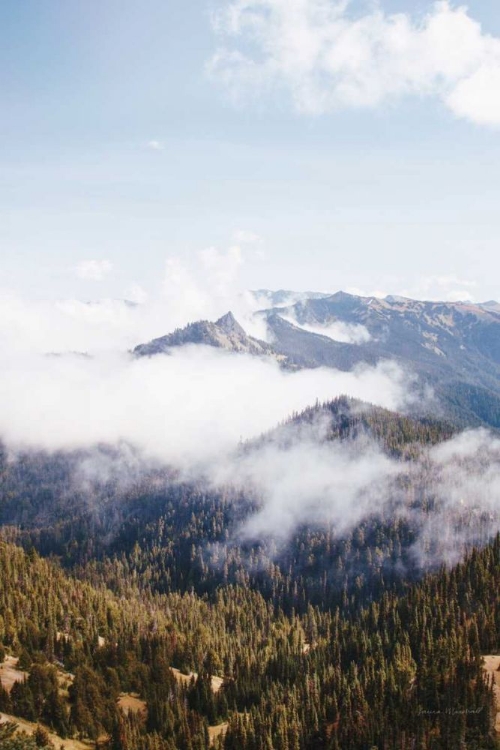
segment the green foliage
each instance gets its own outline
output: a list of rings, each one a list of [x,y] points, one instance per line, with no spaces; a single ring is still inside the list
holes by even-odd
[[[240,521],[255,508],[257,501],[228,489],[218,493],[172,480],[167,471],[153,472],[125,491],[110,483],[95,485],[92,496],[67,491],[78,457],[30,455],[0,469],[2,519],[26,524],[24,531],[4,528],[4,538],[24,544],[25,550],[6,541],[0,543],[0,644],[20,657],[29,677],[13,687],[10,696],[0,690],[0,709],[52,728],[62,736],[84,737],[112,750],[208,750],[208,726],[227,720],[227,733],[214,744],[216,750],[386,750],[493,749],[491,729],[492,692],[483,675],[481,655],[500,648],[500,538],[470,554],[461,565],[420,578],[410,551],[416,539],[410,523],[392,516],[369,519],[341,538],[333,527],[301,527],[281,554],[262,544],[228,541]],[[344,398],[296,416],[291,424],[315,420],[318,409],[331,411],[330,440],[351,440],[366,433],[376,438],[396,459],[410,463],[426,447],[452,434],[447,426],[428,420],[413,420],[374,408],[359,412]],[[432,514],[432,498],[417,497],[410,481],[400,489],[408,508],[421,514]],[[121,692],[139,693],[147,708],[144,714],[122,713],[117,702]],[[66,695],[59,684],[60,670],[74,675]],[[3,742],[34,743],[7,731]],[[290,425],[283,425],[274,439],[287,442]],[[197,676],[179,678],[171,667]],[[220,690],[213,690],[213,677],[219,678]]]
[[[500,614],[496,593],[500,584],[500,537],[494,543],[451,571],[430,576],[401,596],[386,592],[379,601],[345,615],[310,606],[305,615],[287,617],[255,592],[230,586],[220,590],[212,605],[193,595],[146,596],[138,590],[127,601],[68,577],[52,563],[25,555],[18,547],[0,544],[0,565],[11,574],[0,583],[0,602],[7,598],[19,624],[17,638],[22,644],[24,632],[22,611],[30,600],[43,624],[35,646],[42,649],[50,622],[58,633],[64,627],[67,640],[55,639],[57,659],[80,650],[80,661],[70,693],[70,731],[96,739],[104,731],[118,748],[149,746],[155,736],[178,747],[207,747],[206,725],[230,717],[224,747],[252,748],[256,737],[269,737],[269,748],[295,746],[303,750],[324,745],[355,749],[381,745],[383,738],[396,748],[417,740],[422,744],[437,736],[444,747],[456,747],[476,736],[489,746],[491,691],[483,678],[480,653],[499,648]],[[14,686],[11,699],[19,715],[46,716],[48,697],[55,688],[54,666],[33,664],[27,681]],[[120,717],[115,700],[118,688],[127,689],[133,684],[146,699],[147,718]],[[198,662],[199,677],[184,685],[175,678],[168,665],[187,661],[190,651]],[[211,674],[219,661],[226,679],[219,693],[210,690]],[[50,595],[41,601],[31,596],[42,576],[51,581]],[[106,645],[91,636],[97,631],[105,633]]]
[[[16,733],[17,725],[12,722],[5,722],[0,725],[0,748],[3,750],[54,750],[54,746],[50,741],[48,734],[42,727],[38,726],[32,736],[29,736],[24,733]]]

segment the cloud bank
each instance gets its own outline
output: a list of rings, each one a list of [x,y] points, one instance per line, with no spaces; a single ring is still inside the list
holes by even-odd
[[[401,472],[401,466],[386,455],[374,441],[358,440],[347,443],[337,442],[318,442],[310,435],[302,434],[287,447],[280,446],[272,441],[236,459],[215,473],[215,482],[230,481],[254,493],[260,502],[260,508],[245,521],[238,535],[252,539],[271,539],[284,543],[302,524],[311,527],[332,524],[338,537],[351,530],[359,522],[371,515],[382,511],[390,497],[391,481]]]
[[[236,532],[235,538],[264,542],[272,554],[278,554],[300,528],[326,528],[337,538],[348,536],[361,523],[392,522],[396,519],[407,526],[415,540],[409,551],[410,557],[419,569],[431,569],[443,563],[456,564],[468,548],[484,544],[500,529],[500,441],[485,429],[466,431],[434,447],[422,446],[419,456],[411,461],[400,461],[386,454],[376,441],[365,434],[346,441],[328,440],[330,417],[319,412],[313,422],[288,424],[265,440],[231,457],[230,461],[212,467],[209,477],[216,488],[231,484],[238,490],[253,498],[257,509],[249,515]]]
[[[274,427],[278,422],[316,402],[330,400],[343,393],[393,409],[404,409],[410,401],[413,379],[390,361],[346,373],[324,368],[286,373],[274,360],[234,354],[208,347],[194,346],[174,350],[171,355],[136,360],[130,353],[131,348],[199,319],[215,320],[230,309],[249,334],[262,338],[267,334],[265,321],[253,315],[263,300],[239,288],[238,278],[244,259],[240,245],[234,244],[225,250],[209,247],[195,255],[192,266],[173,256],[167,259],[157,294],[152,296],[136,285],[126,299],[107,299],[91,302],[74,299],[53,302],[25,300],[11,293],[0,294],[0,341],[5,363],[0,374],[0,437],[13,447],[44,448],[50,450],[84,448],[100,443],[109,444],[128,443],[146,455],[175,466],[203,465],[232,451],[241,439],[248,440]],[[255,242],[247,233],[238,239]]]
[[[222,251],[210,247],[197,255],[194,269],[174,257],[167,260],[159,294],[152,297],[136,286],[127,299],[90,302],[67,300],[54,303],[26,301],[10,293],[0,294],[0,341],[4,364],[0,374],[0,437],[12,452],[24,449],[66,450],[84,449],[90,452],[79,468],[79,483],[116,472],[124,483],[127,476],[139,477],[153,462],[179,469],[179,479],[207,480],[213,487],[241,486],[259,498],[260,510],[249,518],[241,534],[259,538],[270,533],[285,541],[301,524],[333,523],[341,535],[372,514],[390,512],[402,472],[411,469],[389,457],[373,442],[363,439],[347,444],[321,441],[329,425],[315,424],[312,432],[299,431],[287,446],[272,440],[249,452],[236,449],[239,443],[267,432],[295,412],[343,393],[397,411],[411,405],[412,377],[391,361],[345,373],[325,368],[286,373],[273,360],[199,346],[184,347],[167,356],[135,359],[126,350],[193,320],[214,319],[231,309],[252,334],[259,335],[252,314],[263,300],[238,289],[237,278],[244,258],[239,244]],[[487,432],[469,432],[429,452],[414,468],[421,487],[434,498],[435,514],[412,516],[412,508],[402,502],[399,509],[420,529],[414,555],[425,565],[428,559],[457,559],[463,546],[498,527],[500,487],[500,447]],[[96,449],[100,445],[117,446],[116,459]],[[331,335],[354,337],[353,331],[335,331]]]
[[[170,356],[136,359],[123,354],[90,358],[73,355],[51,357],[27,356],[8,359],[0,375],[0,434],[9,446],[59,450],[89,447],[98,443],[114,444],[126,442],[139,448],[145,455],[179,467],[193,467],[224,458],[241,441],[257,436],[318,399],[327,401],[344,392],[394,409],[403,407],[407,399],[405,375],[399,368],[388,363],[347,373],[324,369],[286,373],[274,361],[233,354],[207,347],[193,347],[178,349]]]
[[[207,65],[208,74],[226,87],[234,97],[241,98],[249,92],[270,93],[278,89],[286,90],[299,114],[317,115],[343,108],[364,108],[375,107],[404,96],[431,97],[437,99],[456,116],[484,126],[500,126],[500,39],[486,33],[463,6],[457,6],[445,0],[433,3],[426,14],[385,13],[378,3],[371,4],[366,12],[357,13],[350,0],[232,0],[223,3],[213,17],[213,25],[221,44]]]
[[[248,450],[238,444],[266,433],[295,412],[345,393],[396,411],[412,405],[412,378],[391,361],[345,373],[326,368],[286,372],[273,359],[254,357],[201,346],[187,346],[153,358],[133,358],[122,345],[132,334],[146,340],[142,326],[161,325],[161,334],[172,329],[172,321],[227,304],[233,277],[239,266],[239,252],[223,254],[210,250],[201,257],[209,284],[204,286],[176,260],[168,263],[164,282],[167,300],[142,300],[141,305],[109,300],[93,304],[73,300],[54,304],[31,303],[6,295],[0,298],[0,340],[5,362],[0,374],[0,437],[12,453],[27,449],[52,451],[82,449],[86,452],[76,468],[75,483],[82,488],[118,476],[120,486],[146,475],[152,465],[173,467],[179,480],[206,482],[208,486],[238,495],[241,490],[257,499],[258,509],[236,533],[250,539],[272,539],[284,544],[302,525],[333,525],[338,536],[350,533],[357,524],[375,516],[392,518],[395,512],[415,530],[414,558],[421,567],[459,559],[464,546],[485,541],[500,525],[500,442],[485,431],[470,431],[423,453],[418,462],[399,462],[385,454],[379,445],[365,437],[352,441],[328,441],[329,420],[294,428],[291,439],[282,440],[282,430]],[[408,472],[416,495],[429,499],[432,513],[413,506],[402,489]],[[98,337],[90,357],[78,353],[79,345]],[[159,309],[165,313],[165,319],[155,320]],[[62,354],[47,356],[48,351],[62,350]],[[113,451],[99,449],[110,445]]]

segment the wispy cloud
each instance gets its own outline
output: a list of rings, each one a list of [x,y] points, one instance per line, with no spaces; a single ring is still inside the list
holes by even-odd
[[[421,276],[410,280],[394,278],[383,280],[386,285],[385,290],[354,287],[348,286],[345,290],[349,293],[361,296],[383,298],[389,295],[405,297],[419,300],[452,302],[472,302],[477,301],[477,282],[473,279],[465,279],[452,274]]]
[[[160,141],[156,140],[151,140],[146,144],[148,149],[155,151],[163,151],[165,148],[164,144]]]
[[[216,467],[215,484],[230,481],[237,487],[250,489],[260,501],[259,509],[247,519],[239,533],[253,539],[273,538],[285,542],[302,523],[310,526],[334,523],[338,536],[349,530],[363,519],[383,510],[390,497],[390,481],[402,471],[400,466],[381,451],[375,442],[361,439],[346,443],[318,441],[314,433],[318,425],[313,425],[309,434],[299,428],[288,432],[289,444],[284,447],[271,440],[257,449]]]
[[[500,39],[485,33],[464,6],[454,7],[448,0],[434,2],[426,14],[412,17],[409,13],[385,13],[378,3],[364,14],[354,14],[350,0],[229,0],[213,15],[213,26],[222,43],[206,66],[209,74],[228,88],[232,95],[239,98],[251,91],[268,93],[280,87],[288,93],[299,112],[312,115],[325,113],[343,107],[374,107],[396,97],[412,95],[436,97],[455,115],[482,125],[500,126]]]
[[[104,351],[127,351],[136,345],[165,334],[196,320],[204,319],[215,320],[231,310],[249,334],[262,338],[266,335],[264,321],[253,317],[253,313],[264,305],[242,286],[241,271],[247,262],[246,256],[237,244],[224,247],[207,247],[184,257],[170,255],[158,269],[155,285],[142,286],[138,281],[125,287],[119,298],[93,297],[86,291],[84,300],[72,297],[54,301],[26,299],[10,290],[0,288],[0,345],[25,353],[34,352],[41,354],[49,352],[84,351],[93,354]],[[101,278],[100,261],[83,261],[78,267],[85,279]],[[94,289],[101,289],[100,283]],[[71,271],[77,273],[75,266]]]
[[[486,430],[466,431],[434,447],[422,446],[420,454],[412,461],[401,461],[389,456],[375,440],[363,434],[349,441],[329,441],[330,417],[319,412],[311,423],[293,423],[284,426],[247,450],[211,466],[211,477],[216,487],[231,483],[243,492],[252,492],[257,505],[238,531],[238,536],[261,540],[276,540],[279,544],[273,548],[278,551],[302,525],[325,527],[338,536],[351,533],[358,523],[397,517],[410,528],[415,539],[410,555],[417,566],[428,569],[443,563],[456,564],[467,548],[486,542],[500,527],[500,442]]]
[[[75,269],[76,275],[80,278],[84,280],[97,281],[101,281],[109,274],[112,269],[112,263],[108,260],[86,260],[80,262]]]
[[[249,244],[253,245],[262,243],[262,237],[254,232],[246,230],[238,230],[233,234],[233,238],[236,243],[245,244]]]

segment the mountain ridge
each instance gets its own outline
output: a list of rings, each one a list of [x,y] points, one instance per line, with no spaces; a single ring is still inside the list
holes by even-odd
[[[340,291],[332,295],[317,294],[283,306],[274,306],[256,311],[255,316],[267,326],[267,341],[249,336],[230,311],[215,322],[198,321],[164,336],[134,347],[133,356],[151,356],[171,353],[174,348],[186,345],[206,345],[236,353],[270,357],[288,369],[327,367],[349,372],[359,366],[375,366],[380,362],[391,360],[410,373],[417,375],[422,389],[429,387],[434,391],[446,417],[463,426],[487,425],[500,430],[500,307],[494,301],[485,303],[424,301],[390,295],[383,299],[376,297],[362,297]],[[275,294],[280,298],[288,292],[280,291]]]
[[[248,335],[230,311],[214,322],[203,320],[191,323],[183,328],[177,328],[173,333],[154,339],[147,343],[136,346],[133,350],[134,356],[154,356],[160,354],[170,354],[172,349],[191,344],[204,345],[240,353],[246,353],[259,356],[276,356],[272,347],[265,342]]]

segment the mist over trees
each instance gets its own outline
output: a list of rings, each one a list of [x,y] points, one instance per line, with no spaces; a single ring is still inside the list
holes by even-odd
[[[447,473],[475,467],[481,455],[480,473],[496,461],[496,442],[491,436],[486,464],[483,435],[459,435],[446,423],[427,418],[413,419],[343,398],[299,413],[274,431],[239,447],[239,462],[269,449],[285,452],[314,438],[322,449],[378,452],[395,467],[385,500],[342,527],[337,516],[320,516],[308,523],[302,514],[286,536],[250,534],[249,521],[262,511],[263,496],[250,486],[209,484],[200,477],[189,481],[175,470],[149,464],[125,478],[121,473],[120,451],[102,446],[99,452],[2,454],[0,469],[2,539],[0,546],[0,657],[15,655],[27,678],[0,693],[0,711],[45,725],[61,737],[81,737],[113,749],[277,748],[292,750],[388,748],[494,748],[494,699],[480,657],[498,649],[500,537],[493,538],[496,520],[488,503],[491,481],[463,504],[445,503],[438,491]],[[440,546],[446,534],[466,561],[447,567]],[[121,709],[122,695],[137,695],[144,709],[136,712]]]

